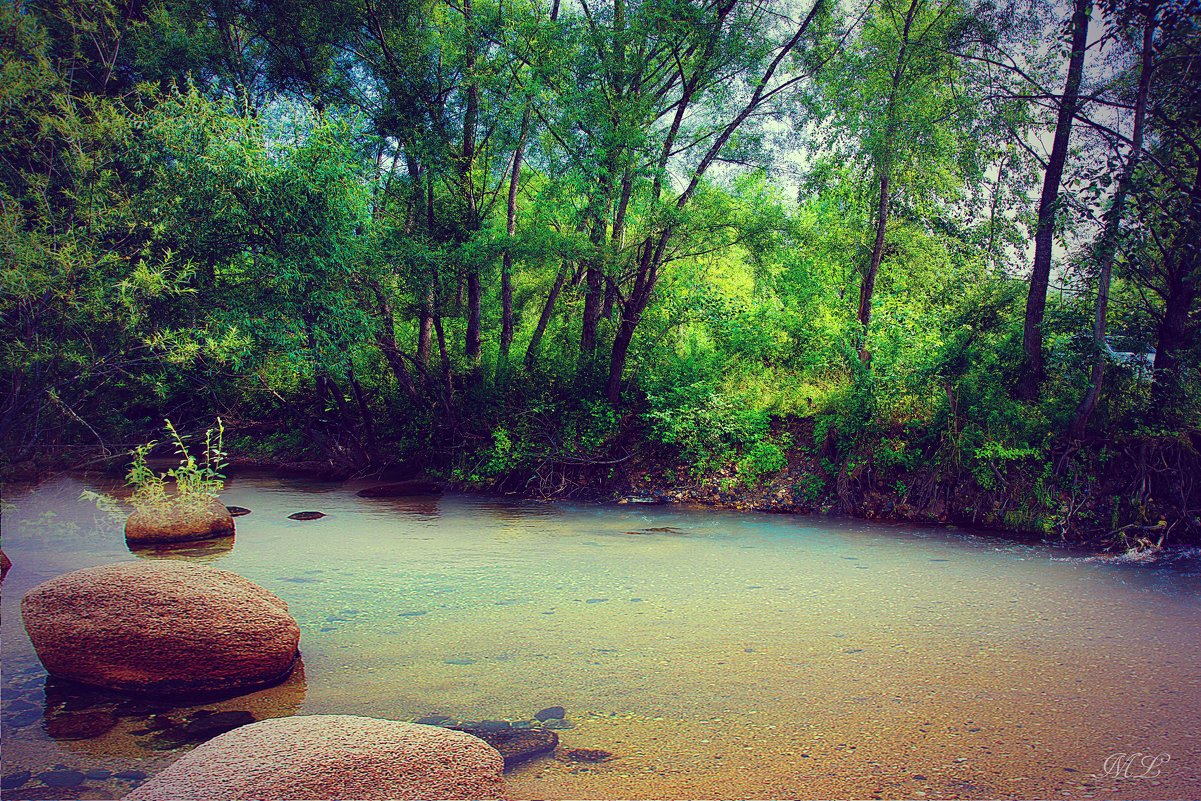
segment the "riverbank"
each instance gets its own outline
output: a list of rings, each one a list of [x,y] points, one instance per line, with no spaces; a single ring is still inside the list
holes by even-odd
[[[911,523],[948,523],[988,530],[1019,541],[1044,540],[1118,552],[1201,545],[1201,431],[1176,436],[1136,437],[1092,442],[1054,443],[1045,449],[977,450],[969,460],[962,452],[922,445],[922,437],[901,435],[844,443],[817,436],[816,418],[785,418],[772,421],[769,458],[738,451],[699,460],[676,447],[654,441],[640,426],[628,426],[591,451],[526,449],[515,455],[513,445],[498,459],[496,439],[478,438],[476,448],[434,448],[397,457],[383,444],[369,461],[294,449],[264,450],[235,446],[229,456],[228,475],[261,474],[335,482],[355,478],[394,481],[429,476],[450,489],[519,497],[655,504],[687,504],[745,511],[815,515],[839,515],[870,520]],[[10,487],[37,481],[80,464],[120,475],[128,468],[126,455],[31,461],[9,470],[5,481]],[[172,467],[172,458],[163,454],[161,468]]]

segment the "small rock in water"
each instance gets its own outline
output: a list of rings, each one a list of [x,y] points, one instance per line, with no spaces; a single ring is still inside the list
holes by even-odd
[[[58,770],[48,771],[37,774],[36,778],[49,787],[61,788],[68,787],[76,787],[84,782],[85,778],[84,773],[74,770]]]
[[[570,761],[586,763],[598,763],[606,761],[614,757],[610,752],[600,749],[577,748],[567,752],[566,757]]]
[[[659,535],[682,536],[692,536],[694,533],[672,526],[661,526],[659,527],[649,527],[644,529],[634,530],[623,532],[627,535],[632,536],[650,536]]]
[[[405,617],[416,617],[426,615],[428,612],[428,610],[420,610],[418,611],[410,611],[400,612],[398,616]]]
[[[106,769],[91,769],[85,772],[85,778],[90,780],[101,781],[107,780],[113,776],[113,772]]]
[[[183,727],[183,733],[188,737],[194,740],[206,740],[244,725],[254,723],[256,719],[251,713],[244,711],[227,711],[213,713],[193,720]]]
[[[108,712],[61,713],[46,720],[46,731],[51,738],[66,740],[80,740],[98,737],[113,729],[117,721],[116,717]]]
[[[535,720],[544,722],[549,720],[558,719],[564,719],[566,716],[566,709],[562,706],[552,706],[541,710],[534,715]]]
[[[632,602],[643,602],[643,599],[639,597],[635,598],[628,599]]]
[[[507,728],[500,730],[489,730],[470,725],[450,727],[455,730],[465,732],[481,739],[499,752],[504,760],[504,767],[507,769],[517,764],[552,752],[558,746],[558,736],[553,732],[540,729],[519,729]]]
[[[318,511],[300,511],[292,514],[288,516],[289,519],[301,521],[306,521],[319,519],[327,516],[323,513]]]
[[[476,660],[463,657],[465,658],[452,658],[444,660],[444,663],[450,665],[458,665],[458,666],[474,664]]]
[[[592,598],[585,601],[586,604],[593,604],[605,602],[609,600],[608,598]]]
[[[131,782],[139,782],[147,778],[147,774],[145,772],[138,770],[128,770],[119,772],[114,775],[114,778]]]
[[[31,772],[27,770],[6,775],[0,778],[0,789],[7,790],[11,790],[21,787],[29,781],[31,777]]]
[[[226,507],[232,517],[237,517],[247,515],[251,513],[251,510],[243,507],[232,505],[227,505]]]

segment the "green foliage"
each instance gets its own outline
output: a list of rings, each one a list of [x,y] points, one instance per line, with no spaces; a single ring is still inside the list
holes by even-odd
[[[125,480],[133,490],[130,500],[138,510],[154,510],[166,506],[201,505],[216,497],[224,487],[224,476],[222,472],[226,466],[226,453],[223,448],[224,425],[219,417],[216,426],[205,431],[203,448],[197,456],[189,450],[186,441],[169,419],[164,422],[170,442],[179,461],[178,465],[160,473],[152,469],[146,460],[159,442],[155,441],[136,446],[131,452],[133,458]]]

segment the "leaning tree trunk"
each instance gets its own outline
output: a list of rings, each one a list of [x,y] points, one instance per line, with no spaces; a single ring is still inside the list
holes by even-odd
[[[1060,185],[1068,153],[1072,122],[1077,111],[1091,8],[1091,0],[1074,0],[1071,51],[1065,89],[1060,99],[1052,150],[1046,167],[1038,211],[1038,221],[1035,242],[1035,254],[1028,295],[1023,332],[1024,362],[1018,388],[1018,396],[1027,401],[1036,401],[1045,374],[1042,327],[1049,284],[1054,238],[1055,219],[1059,204]]]
[[[1147,105],[1153,68],[1153,39],[1156,26],[1153,15],[1149,15],[1143,31],[1139,87],[1137,92],[1130,153],[1123,168],[1105,224],[1098,248],[1099,273],[1093,335],[1094,354],[1089,388],[1077,410],[1070,429],[1072,437],[1082,438],[1102,392],[1104,377],[1107,312],[1111,279],[1124,207],[1141,154]]]

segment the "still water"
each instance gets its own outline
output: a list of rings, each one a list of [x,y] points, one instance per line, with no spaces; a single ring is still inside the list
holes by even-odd
[[[235,571],[286,599],[302,630],[303,670],[280,687],[202,707],[214,711],[248,711],[257,718],[294,714],[347,713],[406,720],[437,714],[465,720],[525,720],[544,707],[563,705],[571,728],[560,730],[560,754],[517,766],[506,777],[513,798],[1197,798],[1201,791],[1201,562],[1194,557],[1156,566],[1107,563],[1053,548],[1015,544],[954,529],[888,526],[820,518],[658,507],[521,502],[462,495],[406,500],[361,499],[353,494],[364,485],[236,477],[221,500],[253,510],[238,520],[235,542],[175,555]],[[21,625],[19,599],[35,584],[72,569],[136,558],[125,548],[120,520],[79,497],[82,490],[115,491],[113,485],[72,476],[5,498],[2,545],[15,564],[2,585],[3,775],[60,770],[156,773],[188,749],[156,750],[145,715],[125,718],[109,733],[83,740],[53,740],[45,728],[63,704],[46,682]],[[119,798],[132,781],[105,776],[62,791],[62,797]],[[1146,771],[1137,760],[1117,778],[1104,772],[1108,757],[1136,753],[1167,757]],[[568,761],[562,754],[575,748],[604,749],[614,757],[597,765]],[[50,797],[35,778],[4,797]],[[300,523],[286,516],[302,509],[328,516]],[[187,720],[199,707],[164,712]]]

